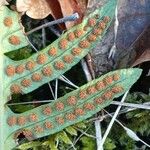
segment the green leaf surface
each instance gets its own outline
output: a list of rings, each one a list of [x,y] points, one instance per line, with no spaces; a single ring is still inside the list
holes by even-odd
[[[10,93],[28,93],[34,90],[42,85],[59,77],[75,65],[85,56],[86,56],[89,51],[96,46],[96,43],[100,41],[105,34],[109,27],[113,19],[116,6],[117,0],[110,0],[102,7],[97,9],[93,12],[87,17],[83,19],[82,23],[72,28],[62,35],[55,41],[44,49],[37,53],[33,55],[27,59],[19,61],[14,61],[5,57],[4,62],[5,66],[4,67],[4,74],[9,74],[6,72],[12,71],[10,68],[10,63],[12,69],[15,68],[16,72],[12,75],[5,75],[5,95],[10,95]],[[33,62],[35,66],[29,70],[28,63]],[[17,71],[20,66],[25,69],[21,72]],[[17,87],[18,90],[14,90],[14,86]],[[48,71],[44,71],[44,68],[46,68]],[[29,84],[24,84],[27,83],[27,79]],[[72,41],[72,36],[74,37]]]
[[[4,53],[16,50],[24,47],[28,45],[28,41],[26,36],[24,35],[23,31],[23,27],[20,22],[21,22],[18,13],[15,12],[11,10],[5,6],[1,6],[0,9],[0,51]]]
[[[64,129],[71,135],[73,135],[77,136],[77,130],[75,129],[71,126],[68,127]]]
[[[118,97],[127,91],[137,80],[141,74],[141,69],[121,69],[123,70],[114,71],[107,74],[84,85],[78,89],[74,91],[69,93],[53,102],[36,108],[21,114],[7,114],[9,119],[10,115],[19,119],[21,117],[27,121],[22,125],[17,124],[10,127],[7,123],[5,125],[7,129],[7,138],[6,143],[9,144],[9,142],[13,140],[14,134],[15,136],[17,132],[30,131],[30,138],[35,139],[49,135],[60,131],[69,126],[82,121],[90,117],[105,107],[109,105],[114,98]],[[28,121],[29,116],[33,114],[39,119],[33,121]],[[86,97],[85,95],[86,92]]]
[[[60,132],[56,135],[57,138],[67,144],[72,144],[72,142],[66,133],[67,132],[62,131]]]
[[[33,141],[31,142],[30,142],[23,144],[18,147],[20,150],[28,150],[28,149],[40,146],[42,143],[38,141],[37,142]]]

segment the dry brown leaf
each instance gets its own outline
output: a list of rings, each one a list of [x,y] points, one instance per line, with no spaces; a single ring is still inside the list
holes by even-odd
[[[80,19],[74,22],[67,22],[65,23],[66,27],[62,23],[60,26],[63,30],[67,28],[67,29],[71,27],[75,24],[77,24],[81,22],[83,17],[86,10],[87,4],[87,0],[17,0],[16,7],[17,5],[17,10],[20,12],[26,12],[27,15],[32,18],[37,19],[42,19],[46,17],[50,14],[56,19],[63,18],[63,17],[71,15],[76,12],[79,14]]]
[[[148,49],[144,51],[135,61],[132,65],[132,67],[133,67],[147,61],[150,61],[150,49]]]
[[[7,5],[8,5],[8,2],[5,0],[0,0],[0,6]]]
[[[42,19],[46,17],[50,14],[51,14],[51,9],[50,9],[48,4],[46,0],[17,0],[16,5],[17,7],[17,11],[20,12],[26,12],[26,14],[30,17],[34,19]]]
[[[75,24],[77,24],[81,22],[86,9],[86,4],[87,6],[86,0],[55,0],[55,2],[51,1],[52,0],[47,0],[48,3],[52,13],[52,16],[56,19],[71,15],[76,12],[80,15],[79,16],[80,19],[76,20],[78,21],[72,22],[66,22],[65,24],[67,29],[68,29],[74,25]],[[65,29],[64,27],[63,29]]]
[[[71,0],[58,0],[60,5],[62,14],[63,16],[67,16],[68,14],[68,16],[73,14],[74,12],[71,2]],[[74,22],[66,22],[65,24],[67,29],[68,28],[69,28],[74,25]]]

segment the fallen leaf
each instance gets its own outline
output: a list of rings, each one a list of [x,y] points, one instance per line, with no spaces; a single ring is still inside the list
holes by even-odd
[[[0,0],[0,6],[7,5],[8,5],[8,2],[5,0]]]
[[[58,0],[60,5],[62,14],[63,16],[67,16],[68,14],[68,16],[73,14],[74,12],[74,10],[72,6],[72,2],[71,1],[73,0]],[[67,29],[68,28],[69,28],[73,26],[74,24],[74,22],[66,22],[65,24]]]
[[[86,10],[87,2],[87,0],[53,0],[55,1],[49,0],[17,0],[16,7],[17,5],[17,11],[20,12],[25,13],[30,17],[34,19],[42,19],[46,17],[50,14],[52,15],[54,19],[56,19],[63,18],[63,17],[71,15],[76,12],[79,14],[79,18],[77,21],[71,22],[67,22],[65,23],[66,27],[62,23],[60,26],[63,30],[67,28],[68,29],[74,25],[79,23],[81,22],[83,17]]]
[[[67,29],[68,29],[74,25],[80,23],[81,23],[82,20],[85,12],[86,10],[87,3],[85,2],[88,0],[80,0],[82,1],[78,0],[55,0],[55,2],[53,2],[50,0],[46,0],[48,3],[52,13],[52,16],[56,19],[63,18],[61,17],[69,16],[76,12],[79,14],[79,19],[77,21],[71,22],[66,22],[65,24]]]
[[[17,0],[16,5],[17,7],[17,11],[20,12],[26,12],[26,14],[30,17],[34,19],[42,19],[46,17],[50,14],[51,14],[51,9],[50,9],[48,4],[46,0]]]
[[[150,49],[148,49],[144,51],[135,61],[131,66],[133,67],[138,65],[144,62],[150,61]]]

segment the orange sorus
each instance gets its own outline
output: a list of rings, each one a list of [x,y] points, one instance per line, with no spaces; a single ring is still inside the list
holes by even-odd
[[[44,107],[43,112],[44,113],[42,114],[49,115],[53,112],[52,111],[51,107],[47,106],[45,107]]]
[[[21,87],[20,86],[16,84],[12,84],[10,88],[10,91],[15,94],[21,93]]]
[[[88,20],[88,24],[90,27],[94,27],[96,24],[96,19],[95,18],[91,18]]]
[[[73,56],[71,55],[66,55],[63,57],[64,61],[64,62],[68,63],[72,63],[73,59]]]
[[[68,45],[68,40],[64,39],[61,39],[59,42],[59,47],[62,49],[66,49]]]
[[[19,116],[17,120],[17,124],[21,126],[23,126],[26,122],[26,117],[22,116]]]
[[[16,125],[17,121],[17,118],[14,116],[12,116],[8,118],[7,121],[7,122],[9,126],[13,126]]]
[[[79,42],[79,47],[84,48],[88,48],[90,46],[90,42],[89,44],[88,40],[83,40]]]
[[[34,73],[31,78],[32,78],[32,80],[36,82],[42,80],[42,75],[39,73]]]
[[[67,113],[65,117],[66,119],[71,121],[75,119],[76,118],[75,114],[71,113]]]
[[[48,52],[49,55],[52,56],[56,56],[57,54],[57,49],[54,47],[50,48],[50,50]]]
[[[31,85],[31,80],[29,79],[24,79],[21,81],[21,85],[25,87],[27,87]]]
[[[18,36],[12,35],[13,36],[9,37],[9,43],[11,43],[13,45],[19,45],[20,43],[20,38]]]
[[[42,64],[46,63],[47,59],[47,56],[44,54],[39,54],[37,57],[37,62],[38,64]]]
[[[15,67],[12,65],[8,65],[10,66],[7,66],[6,70],[6,74],[9,76],[13,76],[15,73]]]
[[[42,74],[45,76],[50,76],[52,74],[52,70],[50,66],[47,66],[42,69]]]
[[[75,56],[80,54],[82,51],[82,49],[77,47],[78,48],[73,48],[72,50],[72,54]]]
[[[61,102],[56,102],[55,106],[57,110],[62,111],[64,108],[64,104]]]
[[[68,35],[68,39],[69,41],[73,41],[75,38],[75,34],[72,32],[71,31]]]
[[[28,61],[26,64],[26,69],[28,70],[32,70],[35,66],[36,65],[34,61]]]
[[[60,70],[64,69],[65,66],[63,62],[61,61],[56,61],[54,65],[56,69]]]
[[[69,98],[68,96],[67,103],[70,105],[75,105],[77,102],[77,98],[74,96],[70,96]]]
[[[79,98],[81,99],[85,99],[87,97],[87,93],[86,90],[80,90],[79,93]]]
[[[3,22],[6,27],[11,27],[13,23],[12,18],[10,17],[6,17]]]

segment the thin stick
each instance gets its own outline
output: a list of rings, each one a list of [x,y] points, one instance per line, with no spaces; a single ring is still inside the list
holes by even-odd
[[[58,95],[58,79],[56,79],[55,82],[55,101],[57,99]]]
[[[123,129],[127,132],[131,131],[129,132],[133,134],[134,134],[134,138],[131,139],[142,142],[143,144],[150,148],[150,145],[145,142],[137,136],[135,132],[125,126],[117,119],[114,120],[117,122],[122,128],[123,126]],[[105,110],[104,110],[109,116],[113,117],[110,113]],[[135,140],[135,138],[136,138],[136,139]]]
[[[150,110],[150,106],[143,104],[139,104],[127,103],[115,101],[112,101],[111,104],[115,105],[124,106],[137,108],[141,109],[145,109]]]
[[[63,76],[59,77],[59,79],[68,84],[77,89],[78,88],[80,87],[77,86],[64,76],[62,75]]]
[[[96,135],[97,139],[96,137],[97,143],[96,141],[97,145],[97,148],[99,148],[99,144],[101,140],[102,142],[102,138],[101,134],[102,136],[101,127],[101,122],[100,124],[101,121],[100,120],[96,120],[95,123]],[[101,146],[100,149],[103,150],[103,146]]]
[[[63,18],[53,21],[49,22],[35,28],[30,31],[25,33],[25,35],[28,35],[33,33],[34,32],[46,27],[61,23],[63,23],[69,21],[74,21],[79,18],[79,17],[78,13],[75,13],[69,16],[67,16]]]
[[[117,116],[121,108],[121,106],[118,106],[118,107],[115,112],[114,117],[113,115],[112,119],[109,124],[106,131],[105,131],[104,135],[100,144],[100,147],[102,147],[111,129],[113,125],[113,123],[114,123]],[[124,102],[126,98],[129,91],[127,91],[124,95],[121,101],[122,102]],[[98,150],[100,150],[99,148]]]

